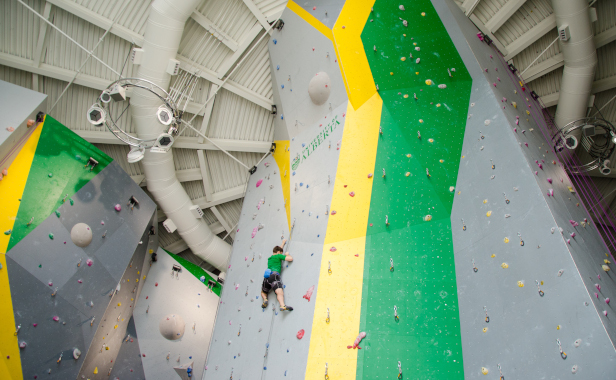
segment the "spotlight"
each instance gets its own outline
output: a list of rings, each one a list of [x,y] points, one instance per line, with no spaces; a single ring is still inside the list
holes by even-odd
[[[109,89],[108,91],[107,89],[103,91],[100,96],[100,100],[105,103],[109,103],[110,102],[112,98],[110,94]]]
[[[566,136],[564,140],[565,141],[565,145],[568,149],[573,150],[575,150],[578,144],[578,142],[577,138],[571,135],[567,136]]]
[[[87,118],[89,122],[95,126],[101,126],[105,123],[106,119],[106,113],[104,109],[97,104],[93,104],[87,112]]]
[[[145,151],[145,147],[141,146],[136,146],[138,147],[133,147],[127,155],[127,159],[129,163],[135,163],[143,159]]]
[[[169,125],[174,122],[174,117],[172,112],[166,105],[162,105],[158,108],[157,112],[157,116],[160,123],[164,125]]]
[[[154,145],[150,150],[151,152],[156,153],[165,153],[169,151],[174,141],[173,137],[170,134],[166,133],[162,133],[157,139],[156,143]]]
[[[608,167],[604,165],[602,165],[599,169],[601,173],[601,174],[605,175],[609,175],[611,173],[611,169]]]
[[[116,84],[111,90],[110,92],[110,96],[113,100],[117,102],[121,102],[126,100],[126,89],[120,85]]]

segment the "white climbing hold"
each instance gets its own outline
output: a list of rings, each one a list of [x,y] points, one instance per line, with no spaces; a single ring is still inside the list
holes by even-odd
[[[81,351],[77,348],[76,347],[73,351],[73,358],[76,360],[78,360],[81,355]]]
[[[405,7],[403,5],[399,5],[399,9],[403,11],[405,11]]]
[[[420,58],[417,58],[416,61],[417,64],[420,63]]]
[[[488,119],[484,121],[484,123],[486,126],[490,124],[492,122]]]
[[[442,89],[446,89],[444,88],[448,87],[444,84],[440,84],[439,83],[438,88]]]

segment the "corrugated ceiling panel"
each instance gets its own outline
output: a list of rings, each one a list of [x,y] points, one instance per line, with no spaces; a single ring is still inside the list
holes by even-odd
[[[181,182],[182,187],[186,190],[187,193],[192,200],[205,197],[204,187],[203,186],[203,182],[200,180],[196,181]]]
[[[208,131],[208,136],[212,138],[230,139],[256,141],[272,141],[274,131],[273,116],[270,112],[259,106],[243,98],[224,89],[221,89],[216,96]]]
[[[600,109],[611,99],[616,95],[616,88],[596,94],[594,105],[598,108],[593,108],[590,115],[594,115],[598,109]],[[601,112],[601,115],[597,115],[600,117],[602,115],[605,119],[609,121],[613,124],[616,124],[616,100],[612,100]],[[612,165],[616,165],[616,160],[612,159]]]
[[[45,45],[47,52],[43,62],[54,66],[74,71],[78,70],[89,54],[69,40],[54,29],[50,27]],[[73,15],[61,9],[55,8],[54,24],[88,50],[93,49],[104,34],[104,30]],[[109,33],[93,54],[119,73],[125,64],[124,75],[129,77],[133,71],[132,62],[127,58],[131,48],[131,43],[115,35]],[[82,69],[82,73],[112,81],[118,79],[117,75],[92,57]]]
[[[145,26],[149,12],[151,0],[71,0],[74,2],[110,20],[114,20],[121,9],[127,2],[129,3],[118,20],[118,24],[143,35],[145,31]]]
[[[612,28],[616,26],[616,1],[610,0],[602,0],[597,2],[592,6],[596,7],[598,20],[594,24],[595,35]]]
[[[257,20],[242,0],[207,0],[197,7],[198,11],[215,24],[217,29],[223,31],[237,42],[241,42],[244,35],[250,30]]]
[[[562,78],[563,70],[563,66],[555,70],[536,80],[529,83],[528,86],[530,90],[534,90],[539,96],[543,96],[554,93],[559,92],[560,88],[560,83]]]
[[[207,221],[205,222],[209,225],[210,225],[219,221],[218,220],[216,216],[214,215],[213,211],[209,208],[203,210],[204,214],[204,215],[203,219]]]
[[[506,46],[510,44],[522,35],[530,30],[536,25],[553,13],[551,2],[550,0],[528,0],[508,20],[494,35],[502,44]]]
[[[172,151],[176,170],[181,170],[198,168],[200,167],[197,152],[197,150],[193,149],[173,148]]]
[[[238,222],[241,214],[243,202],[243,198],[242,198],[216,206],[219,211],[223,217],[229,224],[232,229]]]
[[[12,68],[5,66],[0,65],[0,80],[2,80],[25,88],[32,89],[32,74],[25,71]]]
[[[220,151],[206,151],[207,158],[210,171],[210,177],[213,187],[212,191],[216,192],[239,186],[245,184],[249,174],[247,170],[224,153]],[[260,159],[263,155],[256,153],[230,152],[233,156],[237,158],[249,167],[254,166]]]
[[[169,233],[162,224],[163,223],[159,223],[158,234],[159,244],[161,247],[165,247],[178,241],[182,240],[182,239],[176,229],[173,233]]]
[[[250,89],[267,98],[272,98],[272,87],[270,63],[270,59],[268,49],[268,43],[269,39],[265,36],[259,43],[251,53],[233,73],[230,79]]]
[[[72,130],[100,131],[105,132],[107,131],[106,127],[96,127],[89,123],[86,118],[86,113],[90,106],[94,104],[100,94],[99,90],[73,84],[62,97],[56,107],[51,113],[53,117]],[[67,82],[57,80],[44,76],[42,82],[39,86],[39,91],[48,95],[48,109],[49,111],[66,86]],[[130,106],[117,122],[126,131],[130,133],[134,133],[132,121]],[[115,121],[125,108],[115,106],[114,108],[113,103],[109,103],[112,107],[112,116]],[[122,105],[127,107],[128,103]]]
[[[32,59],[37,45],[40,26],[41,21],[39,17],[35,16],[32,12],[16,1],[10,0],[5,0],[0,3],[0,21],[0,52],[6,53],[28,59]],[[25,0],[24,2],[34,9],[39,13],[43,13],[44,1],[40,0]]]
[[[507,1],[505,0],[484,0],[479,2],[479,3],[473,12],[474,16],[475,15],[485,24],[500,10]]]
[[[531,63],[558,37],[558,33],[556,29],[554,29],[532,44],[513,58],[514,64],[520,72],[524,71],[529,65]],[[533,65],[534,66],[560,53],[560,46],[558,42],[556,42],[542,55],[539,58]]]
[[[596,71],[595,80],[605,79],[616,75],[616,41],[614,41],[597,49],[597,53],[598,63]]]
[[[178,53],[183,56],[207,68],[216,72],[224,60],[233,53],[227,46],[204,29],[204,28],[191,18],[187,21],[182,39],[180,45]]]
[[[286,0],[252,0],[257,6],[262,13],[267,17],[270,22],[273,21],[272,17],[281,14],[285,7],[288,1]]]
[[[131,176],[139,175],[143,175],[143,170],[141,162],[133,163],[128,163],[127,159],[127,155],[131,149],[128,145],[106,144],[93,144],[98,148],[109,156],[114,159],[115,162],[119,164],[126,173]]]

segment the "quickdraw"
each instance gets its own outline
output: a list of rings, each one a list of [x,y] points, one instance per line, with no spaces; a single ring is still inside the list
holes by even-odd
[[[560,354],[562,359],[565,360],[567,358],[567,354],[563,351],[561,343],[559,339],[556,339],[556,341],[558,345]]]
[[[398,375],[398,379],[402,379],[402,372],[401,363],[402,362],[398,361],[398,371],[399,371]]]
[[[492,165],[491,166],[492,170],[496,169],[495,168],[495,166],[492,159],[490,159]]]
[[[504,194],[506,204],[509,204],[510,202],[511,201],[507,198],[506,193],[503,193],[503,196]]]
[[[540,289],[540,284],[538,280],[536,280],[536,283],[538,290],[539,295],[542,297],[544,296],[544,292]]]
[[[478,272],[478,269],[475,264],[474,259],[472,261],[473,266],[473,270],[475,273]]]
[[[397,313],[397,306],[394,305],[394,316],[396,321],[399,320],[399,317]]]
[[[485,316],[485,322],[488,323],[489,323],[490,319],[487,312],[487,308],[488,307],[484,306]]]
[[[466,231],[466,227],[465,223],[463,219],[461,219],[462,223],[462,230],[465,231]]]
[[[328,261],[328,274],[332,275],[330,274],[332,274],[331,265],[331,261]]]
[[[505,379],[502,373],[501,366],[500,364],[496,365],[498,366],[498,371],[499,369],[500,376],[499,380],[505,380]]]
[[[393,258],[390,258],[390,271],[392,272],[394,271],[394,267]]]
[[[326,323],[329,324],[330,322],[330,315],[329,308],[327,308],[327,314]]]
[[[522,238],[520,233],[518,231],[518,236],[520,240],[520,246],[524,246],[524,242]]]
[[[329,380],[328,369],[328,363],[325,363],[325,380]]]

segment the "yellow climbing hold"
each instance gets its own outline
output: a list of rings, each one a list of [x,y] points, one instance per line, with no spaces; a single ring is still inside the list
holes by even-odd
[[[116,325],[118,324],[114,325],[114,329],[117,329],[118,325]]]
[[[527,115],[530,115],[530,113],[527,109],[526,111]]]
[[[144,280],[145,280],[146,276],[144,274],[143,279]]]
[[[486,199],[485,199],[483,200],[483,204],[485,204],[489,201]]]
[[[463,155],[462,158],[463,159],[466,157]]]
[[[522,281],[518,281],[517,283],[520,288],[524,287],[524,282]]]
[[[603,266],[602,264],[602,268],[605,272],[609,272],[610,271],[610,267],[609,266],[604,264]]]
[[[416,75],[419,75],[419,72],[416,72]]]
[[[486,327],[485,328],[484,326],[483,331],[485,334],[488,330],[488,328]]]
[[[541,280],[540,285],[544,285],[544,282],[542,281]]]
[[[395,74],[393,72],[389,72],[391,73],[389,74],[393,76]]]
[[[140,271],[138,271],[137,273],[139,276],[140,272]]]
[[[503,269],[507,269],[508,268],[508,264],[504,262],[504,263],[501,264],[501,266]]]
[[[422,12],[421,15],[425,17],[425,12]]]
[[[487,217],[490,217],[492,213],[492,211],[488,211],[486,214]]]
[[[109,346],[106,346],[105,349],[108,350],[109,350]]]
[[[96,366],[93,372],[94,374],[98,374],[98,369]]]
[[[426,85],[432,85],[432,81],[429,79],[428,79],[425,81]]]
[[[504,243],[508,243],[509,241],[508,237],[505,237],[504,239]]]
[[[460,192],[462,191],[458,191],[458,194],[462,193]]]
[[[401,61],[406,61],[406,57],[401,57]]]
[[[406,34],[403,34],[404,37],[406,37]]]
[[[419,123],[423,123],[423,119],[419,119]]]
[[[407,94],[406,94],[402,97],[407,98],[410,96]]]
[[[432,217],[431,215],[427,215],[424,217],[424,221],[429,221],[433,218]]]
[[[610,264],[611,263],[608,259],[604,259],[604,263],[606,264]]]
[[[418,44],[415,42],[412,44],[415,46]]]
[[[117,306],[121,306],[121,303],[118,303]]]
[[[497,255],[493,254],[492,253],[491,258],[495,258],[496,256]]]
[[[136,281],[137,282],[140,280],[137,278]]]
[[[440,163],[444,163],[444,160],[442,159],[439,160]]]
[[[438,103],[437,102],[436,107],[441,107],[441,105],[442,104]]]
[[[408,158],[411,158],[413,156],[410,154],[406,154],[407,159]]]
[[[560,330],[561,326],[559,325],[558,324],[556,329],[559,330]]]
[[[127,279],[127,282],[130,282],[130,279]]]
[[[434,141],[434,139],[431,138],[427,140],[430,142],[431,143],[435,142]]]
[[[405,175],[407,177],[411,176],[410,175],[410,172],[406,172]]]
[[[489,371],[488,370],[487,368],[483,367],[481,368],[481,372],[483,375],[487,375]]]

